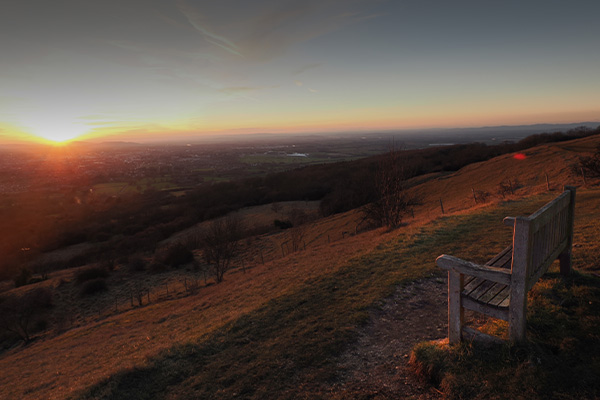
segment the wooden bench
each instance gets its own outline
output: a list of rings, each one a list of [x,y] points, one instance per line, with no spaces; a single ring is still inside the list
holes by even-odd
[[[513,243],[484,265],[480,265],[448,255],[442,255],[437,258],[436,262],[439,267],[448,271],[448,305],[449,321],[448,334],[450,343],[460,342],[464,337],[476,337],[484,334],[474,329],[463,325],[465,308],[509,322],[509,337],[512,342],[525,340],[527,293],[558,257],[560,264],[560,273],[565,276],[569,274],[571,269],[571,253],[573,238],[573,230],[575,195],[575,187],[566,186],[564,192],[556,198],[528,217],[505,217],[504,224],[513,227]]]

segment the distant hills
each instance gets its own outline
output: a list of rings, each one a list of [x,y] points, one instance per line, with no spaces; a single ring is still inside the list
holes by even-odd
[[[201,135],[178,139],[153,140],[148,142],[135,142],[127,140],[121,141],[116,140],[104,141],[74,141],[69,144],[80,147],[90,146],[108,148],[124,148],[142,145],[158,145],[171,144],[175,145],[198,144],[220,144],[266,142],[288,143],[293,142],[315,142],[337,140],[392,140],[405,144],[407,148],[414,148],[425,147],[431,144],[467,143],[477,141],[489,143],[507,141],[517,141],[531,135],[542,133],[564,132],[581,127],[594,128],[600,126],[600,122],[587,121],[575,123],[556,124],[507,125],[460,128],[441,128],[371,131],[367,130],[340,132],[330,132],[268,133],[209,135]],[[0,136],[0,150],[26,150],[27,147],[44,145],[22,141],[9,141],[5,136]]]

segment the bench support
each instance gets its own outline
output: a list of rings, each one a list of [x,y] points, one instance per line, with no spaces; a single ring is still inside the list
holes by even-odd
[[[561,275],[566,276],[570,275],[572,266],[571,257],[573,241],[573,223],[571,222],[567,227],[567,236],[568,242],[565,251],[559,255],[560,269]],[[574,218],[575,197],[576,191],[575,187],[569,186],[565,186],[564,189],[569,191],[569,211],[568,220],[573,222]]]
[[[448,271],[448,291],[450,294],[448,298],[448,315],[449,337],[449,343],[457,343],[461,341],[462,335],[462,329],[464,321],[464,309],[462,305],[462,298],[461,293],[464,288],[464,275],[454,271]]]
[[[532,239],[530,233],[530,227],[531,221],[525,217],[516,217],[515,222],[513,236],[512,280],[510,289],[509,328],[509,337],[511,341],[522,341],[525,337],[527,294],[527,285],[528,269],[531,268],[531,252],[529,251]]]

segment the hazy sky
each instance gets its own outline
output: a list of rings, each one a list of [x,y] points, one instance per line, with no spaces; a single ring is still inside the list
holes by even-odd
[[[600,120],[600,1],[556,0],[531,1],[323,0],[214,0],[0,0],[0,140],[31,135],[60,138],[84,134],[112,134],[114,139],[173,137],[211,133],[337,131],[470,126]]]

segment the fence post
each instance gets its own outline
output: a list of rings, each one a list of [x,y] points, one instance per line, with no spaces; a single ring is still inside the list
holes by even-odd
[[[547,173],[545,173],[546,182],[547,186],[547,191],[550,191],[550,187],[549,178]]]
[[[474,188],[470,188],[472,189],[473,200],[474,199],[476,205],[477,203],[477,199]]]
[[[580,169],[583,179],[584,186],[587,186],[586,181],[585,171],[584,171],[583,167],[580,167]]]
[[[442,198],[439,199],[440,203],[441,209],[442,214],[446,213],[444,212],[444,208]]]

